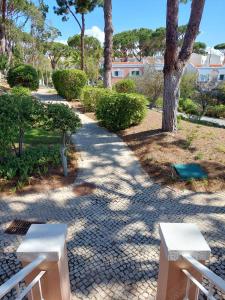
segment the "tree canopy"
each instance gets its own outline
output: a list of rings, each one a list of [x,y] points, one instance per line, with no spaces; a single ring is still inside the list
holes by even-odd
[[[215,49],[220,50],[225,50],[225,43],[220,43],[222,44],[218,44],[214,46]]]
[[[124,59],[122,60],[127,61],[129,56],[134,57],[139,61],[141,61],[143,57],[147,56],[151,56],[158,53],[162,54],[165,52],[166,42],[166,28],[162,27],[153,30],[146,28],[135,29],[121,32],[114,35],[113,40],[114,57],[118,57]],[[178,43],[181,47],[187,27],[186,25],[178,26]],[[205,43],[197,42],[195,45],[196,54],[197,53],[203,54],[206,47]]]

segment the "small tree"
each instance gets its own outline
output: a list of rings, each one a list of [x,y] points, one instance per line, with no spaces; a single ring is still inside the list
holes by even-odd
[[[51,66],[53,70],[55,70],[60,59],[67,57],[70,53],[71,52],[69,47],[59,42],[46,42],[44,45],[44,53],[47,55],[50,60]]]
[[[198,84],[197,89],[197,93],[195,94],[195,98],[198,103],[199,103],[201,107],[201,111],[200,115],[201,117],[207,114],[209,107],[215,105],[217,102],[216,96],[216,92],[217,82],[215,78],[213,78],[207,82],[201,83]]]
[[[158,71],[153,68],[148,68],[145,72],[143,76],[139,77],[136,78],[136,87],[138,92],[146,96],[150,101],[150,103],[151,107],[155,107],[157,99],[162,96],[163,92],[163,73],[160,71]]]
[[[63,104],[49,104],[46,108],[46,114],[47,118],[46,119],[45,126],[47,130],[59,132],[61,135],[61,146],[60,150],[62,161],[64,176],[68,176],[68,168],[66,152],[68,143],[70,136],[74,133],[81,127],[81,123],[79,118],[77,114],[68,106]]]
[[[102,48],[100,43],[99,40],[94,37],[85,35],[84,39],[85,49],[84,54],[85,52],[84,63],[84,69],[86,73],[88,76],[89,80],[93,82],[97,80],[99,76],[99,67],[100,60],[102,56]],[[73,52],[78,54],[78,57],[81,57],[80,52],[81,52],[80,43],[80,35],[78,34],[73,36],[68,39],[68,45],[73,48]]]
[[[197,74],[193,73],[187,73],[182,77],[180,89],[181,98],[192,98],[194,95],[196,91],[197,87]]]
[[[102,1],[100,0],[88,0],[82,1],[84,0],[56,0],[58,6],[53,8],[55,9],[54,10],[57,15],[61,15],[63,21],[67,21],[69,15],[72,15],[79,27],[81,31],[80,39],[81,57],[81,70],[84,70],[84,57],[85,43],[84,39],[85,35],[85,15],[90,12],[94,10],[96,6],[102,3]],[[81,22],[79,19],[78,15],[81,15]]]
[[[43,104],[29,96],[11,95],[2,95],[0,98],[1,131],[1,135],[3,138],[7,136],[6,141],[7,145],[11,144],[15,150],[18,156],[22,156],[23,153],[24,135],[27,130],[34,127],[38,125],[41,120],[43,116]],[[17,152],[14,144],[17,139],[19,147]]]

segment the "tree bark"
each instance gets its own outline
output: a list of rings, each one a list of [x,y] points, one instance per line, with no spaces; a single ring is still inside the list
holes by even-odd
[[[81,14],[82,18],[81,33],[81,70],[84,70],[84,66],[85,52],[84,38],[85,36],[85,17],[84,13]]]
[[[57,62],[53,59],[50,61],[51,63],[52,70],[55,70],[56,68]]]
[[[104,0],[104,11],[105,29],[104,27],[105,35],[104,54],[104,87],[107,88],[111,89],[112,87],[112,62],[113,42],[113,33],[112,14],[112,0]]]
[[[6,52],[6,30],[5,26],[6,18],[6,11],[7,7],[6,0],[1,0],[1,13],[2,11],[0,26],[0,54],[3,54],[3,56]]]
[[[162,130],[165,131],[172,132],[177,130],[177,114],[179,102],[180,92],[180,83],[182,76],[182,72],[177,71],[173,71],[173,72],[164,73],[164,92],[163,111]]]
[[[180,83],[184,69],[193,51],[193,46],[199,30],[205,3],[205,0],[192,0],[191,12],[189,21],[180,52],[178,52],[178,22],[179,4],[179,0],[167,0],[167,11],[166,34],[166,46],[164,68],[164,86],[163,109],[162,130],[168,132],[172,132],[177,130],[177,114],[179,101],[180,89]]]

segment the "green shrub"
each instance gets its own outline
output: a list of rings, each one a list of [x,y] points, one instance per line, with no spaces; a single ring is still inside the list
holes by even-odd
[[[17,178],[17,181],[26,182],[31,175],[36,174],[41,175],[47,173],[49,167],[56,166],[60,165],[60,156],[59,147],[55,146],[55,147],[40,146],[37,148],[32,148],[26,149],[21,157],[10,155],[6,158],[3,161],[0,165],[0,177],[5,179],[10,180]]]
[[[116,83],[115,83],[114,87],[116,92],[121,93],[134,93],[136,90],[136,85],[134,81],[135,80],[129,79],[124,79],[122,80],[121,80]]]
[[[158,108],[163,108],[163,99],[164,98],[160,97],[156,100],[155,105],[155,107]]]
[[[185,112],[187,114],[198,115],[199,113],[199,107],[193,100],[186,98],[188,99],[180,98],[179,105],[179,109],[181,112]]]
[[[54,86],[59,95],[68,100],[76,99],[80,97],[82,89],[85,85],[87,81],[87,77],[85,73],[83,71],[79,70],[58,70],[53,73],[52,78]]]
[[[30,96],[25,96],[7,95],[8,94],[0,96],[0,145],[1,143],[0,151],[0,155],[5,155],[13,144],[15,149],[14,141],[18,142],[19,148],[19,156],[21,156],[23,151],[24,133],[25,135],[26,130],[33,128],[38,125],[43,120],[44,116],[44,108],[42,103]]]
[[[12,95],[21,96],[30,96],[31,94],[30,90],[28,88],[21,86],[16,86],[12,88],[11,93]]]
[[[210,106],[207,111],[207,116],[213,117],[216,118],[225,118],[225,105],[221,104],[220,105]]]
[[[130,127],[130,126],[139,124],[142,121],[146,114],[148,101],[144,96],[137,94],[129,94],[112,92],[105,95],[101,97],[97,103],[96,112],[97,119],[102,122],[102,124],[111,130],[115,131],[124,129]]]
[[[100,98],[106,94],[110,93],[111,91],[107,89],[101,88],[99,88],[87,86],[83,88],[80,100],[84,107],[86,111],[91,112],[95,112],[97,103]]]
[[[32,66],[28,65],[19,65],[10,69],[9,70],[7,78],[8,83],[10,86],[11,87],[17,86],[21,86],[29,88],[31,90],[37,90],[39,86],[39,80],[37,71]]]

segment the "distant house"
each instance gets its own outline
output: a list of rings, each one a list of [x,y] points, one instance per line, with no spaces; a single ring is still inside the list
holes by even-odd
[[[129,61],[127,62],[113,62],[112,67],[112,82],[113,84],[117,82],[122,79],[129,77],[135,77],[143,75],[144,71],[145,64],[143,62]]]
[[[213,79],[217,81],[225,81],[225,58],[224,53],[218,50],[212,49],[208,49],[208,54],[204,55],[193,53],[186,68],[185,73],[198,73],[198,82],[207,82]],[[151,67],[158,71],[163,71],[164,63],[164,57],[159,55],[160,56],[147,57],[143,58],[142,62],[137,61],[133,58],[129,58],[129,61],[125,62],[118,61],[114,61],[112,67],[112,82],[113,84],[122,79],[129,77],[134,77],[143,75],[146,70]]]
[[[196,54],[192,54],[190,61],[190,62],[197,71],[198,73],[198,81],[201,82],[207,82],[212,80],[219,81],[225,81],[225,59],[224,55],[221,51],[212,48],[208,49],[208,53],[205,55]]]

